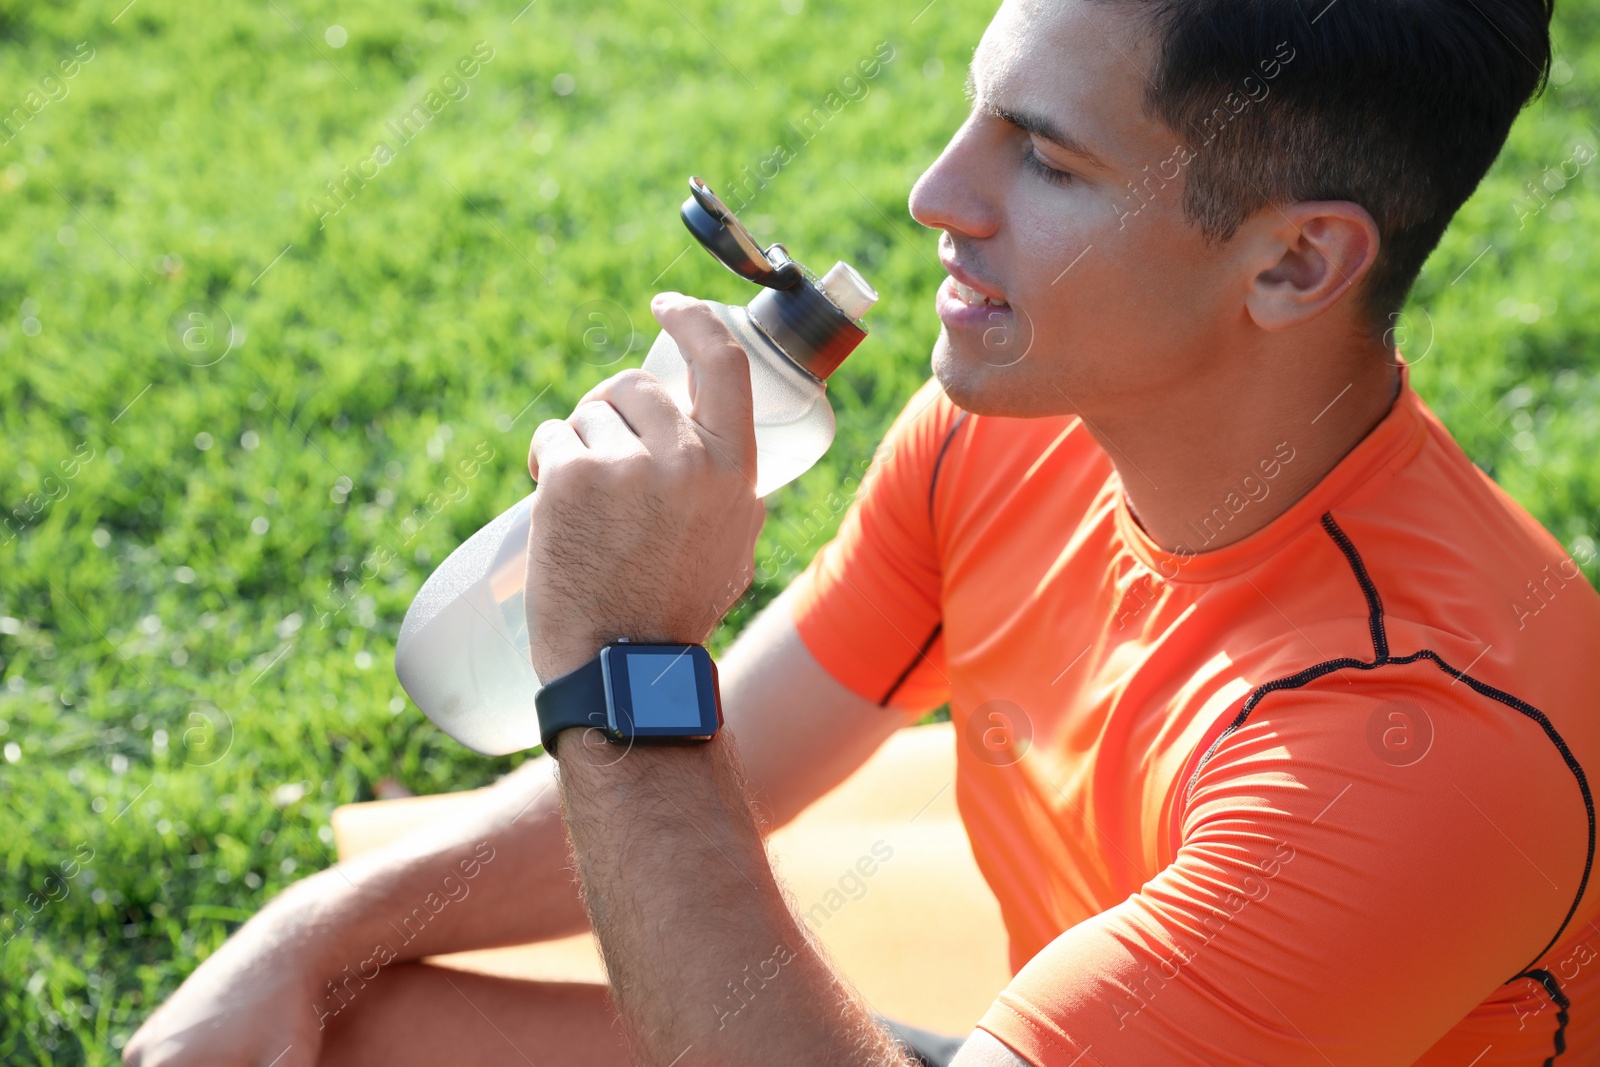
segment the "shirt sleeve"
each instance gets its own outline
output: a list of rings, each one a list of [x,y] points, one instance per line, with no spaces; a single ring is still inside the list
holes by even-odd
[[[1401,684],[1337,671],[1301,689],[1270,692],[1200,767],[1173,862],[1122,903],[1062,933],[1018,972],[978,1024],[1036,1067],[1164,1064],[1411,1065],[1461,1020],[1546,952],[1563,928],[1584,874],[1588,823],[1578,782],[1537,722],[1444,676]],[[1542,1047],[1554,1048],[1557,1012],[1534,1016]],[[1546,995],[1531,978],[1517,978],[1530,998]]]
[[[836,535],[815,556],[795,582],[791,616],[804,643],[823,668],[853,692],[886,706],[921,714],[948,701],[950,687],[944,673],[941,615],[941,569],[933,515],[935,473],[962,418],[935,378],[930,378],[910,399],[890,427]]]

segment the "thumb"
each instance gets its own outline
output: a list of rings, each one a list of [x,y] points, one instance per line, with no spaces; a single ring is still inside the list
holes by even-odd
[[[654,316],[675,342],[688,367],[690,416],[750,480],[754,481],[756,452],[749,357],[707,302],[672,292],[656,294],[651,306]]]

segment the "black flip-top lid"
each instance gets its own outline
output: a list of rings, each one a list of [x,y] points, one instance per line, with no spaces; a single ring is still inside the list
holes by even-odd
[[[799,264],[790,259],[780,244],[764,251],[733,213],[699,177],[690,177],[691,196],[683,204],[680,213],[685,224],[700,243],[728,268],[745,279],[772,289],[787,289],[802,281],[802,271]]]
[[[813,276],[777,242],[764,251],[733,213],[698,176],[689,178],[691,195],[681,206],[680,214],[689,231],[712,255],[737,275],[765,288],[748,306],[752,319],[795,364],[819,380],[824,380],[865,337],[867,333],[815,284]]]

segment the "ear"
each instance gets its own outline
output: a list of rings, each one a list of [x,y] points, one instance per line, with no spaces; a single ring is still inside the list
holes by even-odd
[[[1380,242],[1376,223],[1364,208],[1350,201],[1307,201],[1265,209],[1257,218],[1261,226],[1253,250],[1257,264],[1267,264],[1250,281],[1244,303],[1255,325],[1265,330],[1281,330],[1311,321],[1356,289],[1378,254]]]

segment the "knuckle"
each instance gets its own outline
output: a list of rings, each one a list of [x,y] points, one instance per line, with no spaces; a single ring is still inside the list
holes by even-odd
[[[635,452],[618,457],[612,464],[618,480],[627,485],[640,485],[650,481],[655,472],[655,466],[649,453],[645,452]]]
[[[674,412],[678,410],[665,384],[655,375],[640,368],[631,368],[619,373],[609,384],[609,393],[620,398],[627,397],[632,404],[654,407],[666,412]]]
[[[590,468],[593,461],[587,456],[573,456],[560,463],[547,463],[541,466],[538,492],[552,502],[566,499],[581,489],[575,484],[592,480]]]
[[[576,481],[591,484],[603,476],[606,468],[606,461],[591,451],[571,457],[561,468],[566,473],[568,482]]]
[[[611,387],[619,389],[635,389],[653,383],[659,384],[658,379],[653,375],[641,368],[628,368],[617,373],[606,383]]]

